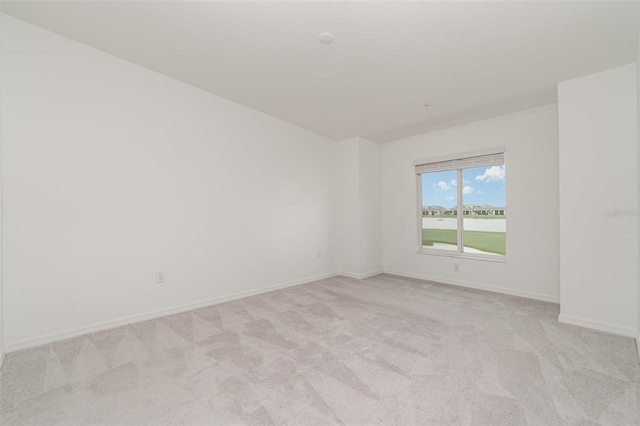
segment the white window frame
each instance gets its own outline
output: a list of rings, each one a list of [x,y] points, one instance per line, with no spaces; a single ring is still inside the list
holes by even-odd
[[[504,263],[506,263],[507,255],[501,255],[474,253],[467,253],[463,251],[463,222],[464,218],[463,211],[463,185],[459,184],[463,181],[462,171],[466,168],[474,168],[472,166],[450,169],[447,170],[456,170],[457,180],[457,251],[429,248],[423,247],[422,202],[422,173],[416,173],[417,217],[417,231],[418,254],[432,255],[449,257],[473,259]],[[480,157],[501,154],[505,155],[503,164],[506,164],[506,147],[498,147],[490,149],[470,152],[466,153],[426,159],[414,161],[414,167],[438,163],[462,161],[476,157]],[[505,202],[505,210],[508,203],[509,202]]]

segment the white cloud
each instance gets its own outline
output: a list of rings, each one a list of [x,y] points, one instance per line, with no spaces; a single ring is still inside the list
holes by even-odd
[[[454,199],[454,197],[452,196],[449,196],[445,197],[445,199],[446,201],[450,201]]]
[[[453,179],[451,180],[450,181],[451,185],[453,186],[457,186],[457,180]]]
[[[470,194],[474,192],[474,188],[473,188],[469,186],[464,186],[463,189],[463,194]]]
[[[436,184],[434,184],[434,188],[436,188],[442,190],[448,190],[452,188],[446,183],[447,182],[441,181]]]
[[[505,182],[505,171],[504,166],[493,166],[485,170],[484,174],[476,176],[475,180],[486,182]]]

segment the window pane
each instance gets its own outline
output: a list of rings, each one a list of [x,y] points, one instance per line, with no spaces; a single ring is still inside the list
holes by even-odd
[[[429,248],[458,251],[457,240],[457,170],[441,172],[425,173],[421,175],[422,183],[422,244],[424,248]]]
[[[477,253],[497,255],[506,255],[506,205],[505,182],[505,170],[504,165],[496,166],[463,169],[463,251],[469,253]]]

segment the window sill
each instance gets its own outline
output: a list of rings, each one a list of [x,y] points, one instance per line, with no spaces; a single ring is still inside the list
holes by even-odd
[[[426,255],[430,255],[446,257],[459,258],[492,262],[501,263],[506,263],[506,256],[502,256],[486,255],[470,253],[462,253],[455,251],[436,250],[424,249],[418,249],[416,254]]]

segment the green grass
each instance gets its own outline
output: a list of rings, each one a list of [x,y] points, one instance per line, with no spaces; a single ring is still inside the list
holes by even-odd
[[[463,237],[465,246],[486,252],[504,255],[506,254],[506,233],[500,232],[472,231],[464,231]],[[433,246],[434,243],[457,244],[456,234],[457,230],[429,229],[422,229],[422,240],[423,246]]]

